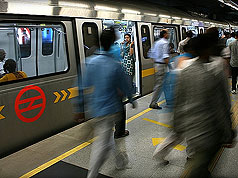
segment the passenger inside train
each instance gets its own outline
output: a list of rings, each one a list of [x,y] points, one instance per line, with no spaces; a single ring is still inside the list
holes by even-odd
[[[4,65],[3,66],[5,73],[5,74],[0,80],[0,84],[1,82],[5,82],[9,81],[22,79],[27,78],[27,76],[25,72],[21,71],[16,71],[16,62],[12,59],[7,59]]]
[[[6,55],[6,53],[4,49],[0,49],[0,77],[2,77],[4,73],[4,71],[3,67]]]

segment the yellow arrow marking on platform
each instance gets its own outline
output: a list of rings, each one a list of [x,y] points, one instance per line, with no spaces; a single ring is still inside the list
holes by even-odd
[[[55,103],[57,103],[61,97],[61,96],[58,92],[54,92],[54,94],[56,97],[56,98],[54,102]]]
[[[60,100],[63,101],[66,99],[67,95],[67,93],[63,90],[61,90],[61,93],[64,95],[62,99]]]
[[[79,95],[78,92],[78,87],[73,87],[75,88],[70,88],[67,90],[71,93],[70,94],[68,98],[69,99],[76,97]]]
[[[5,105],[1,106],[0,107],[0,113],[2,111],[5,106]],[[4,116],[0,114],[0,119],[4,119],[5,117]]]
[[[156,121],[146,118],[143,119],[143,120],[154,123],[155,124],[163,126],[169,128],[174,128],[170,125],[169,125]]]
[[[166,139],[164,138],[152,138],[153,147],[154,146],[155,146],[161,143]],[[177,145],[173,148],[180,151],[182,151],[186,149],[186,147],[182,145]]]

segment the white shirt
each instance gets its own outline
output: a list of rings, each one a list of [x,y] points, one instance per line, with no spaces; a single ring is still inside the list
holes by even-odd
[[[191,38],[187,37],[187,38],[179,42],[178,47],[178,48],[177,52],[181,54],[185,53],[184,52],[184,49],[183,48],[188,42]]]
[[[163,63],[165,62],[164,60],[165,58],[169,58],[169,44],[167,39],[163,38],[159,39],[161,40],[156,41],[153,48],[152,47],[151,55],[150,57],[154,59],[155,62],[159,62]]]

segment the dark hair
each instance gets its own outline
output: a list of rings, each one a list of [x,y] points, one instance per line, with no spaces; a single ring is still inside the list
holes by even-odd
[[[167,30],[162,30],[160,33],[160,38],[163,38],[166,33],[168,33]]]
[[[209,34],[211,36],[209,37],[213,39],[213,41],[217,41],[218,43],[219,37],[219,31],[217,27],[210,27],[212,28],[208,28],[205,33],[205,34]]]
[[[125,39],[125,36],[129,36],[131,40],[131,34],[127,33],[124,35],[124,37]]]
[[[225,37],[226,36],[230,35],[230,33],[228,32],[224,32]]]
[[[190,38],[192,38],[194,34],[192,34],[194,33],[190,30],[186,32],[186,36]]]
[[[16,62],[12,59],[7,59],[3,66],[5,72],[9,71],[7,72],[12,73],[16,72]]]
[[[235,37],[237,32],[232,32],[231,35],[231,37]]]
[[[104,29],[100,37],[100,41],[101,45],[104,49],[106,51],[108,51],[115,40],[116,37],[114,28],[112,27]]]

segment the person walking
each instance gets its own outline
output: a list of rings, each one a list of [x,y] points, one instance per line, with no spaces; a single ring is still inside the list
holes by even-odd
[[[132,91],[120,64],[113,57],[109,52],[111,47],[115,40],[115,32],[113,28],[106,28],[102,33],[100,37],[100,42],[102,49],[94,54],[94,55],[88,58],[82,80],[82,87],[86,104],[90,114],[90,118],[92,118],[91,124],[94,128],[94,136],[98,138],[93,142],[92,151],[90,158],[90,162],[89,171],[87,177],[90,178],[96,178],[101,167],[106,160],[111,150],[115,147],[116,167],[121,169],[125,167],[128,163],[128,159],[126,149],[123,149],[122,152],[115,141],[114,143],[113,133],[113,129],[116,121],[122,118],[121,115],[123,108],[121,104],[121,97],[119,93],[124,95],[122,96],[127,96],[134,109],[135,105],[132,99]],[[121,140],[122,142],[125,140]]]
[[[190,30],[186,32],[186,39],[183,40],[179,42],[178,46],[178,50],[176,51],[180,54],[182,54],[186,51],[184,51],[184,47],[193,36],[194,35],[192,31]]]
[[[231,56],[230,63],[231,68],[232,82],[232,94],[236,94],[237,87],[237,83],[238,69],[238,32],[235,33],[235,38],[236,40],[230,43],[229,46]]]
[[[169,38],[169,34],[167,29],[165,29],[160,32],[160,38],[159,40],[155,42],[154,47],[153,47],[151,52],[151,56],[154,60],[155,76],[155,85],[154,87],[152,99],[150,104],[149,107],[155,109],[162,109],[161,107],[157,105],[157,102],[160,97],[162,93],[162,87],[164,80],[168,63],[169,63],[169,44],[168,40]]]

